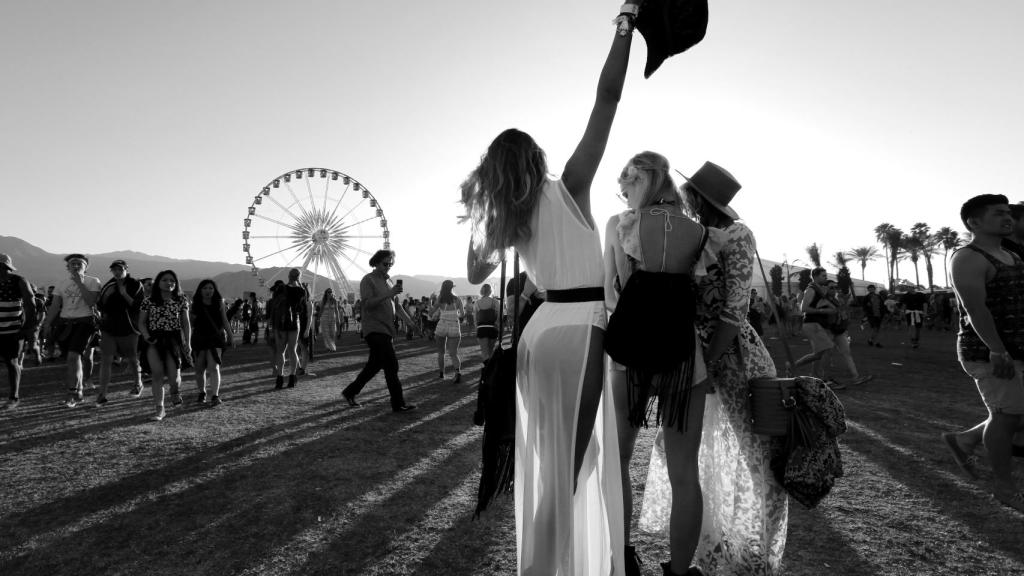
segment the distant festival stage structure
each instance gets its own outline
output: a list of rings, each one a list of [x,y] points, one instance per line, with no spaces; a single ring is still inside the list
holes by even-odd
[[[356,293],[360,279],[371,270],[367,261],[377,250],[390,248],[388,223],[378,199],[361,183],[354,178],[337,170],[322,168],[303,168],[284,173],[272,179],[256,194],[247,210],[242,235],[245,260],[262,286],[270,286],[278,278],[287,281],[287,271],[294,267],[304,271],[303,281],[309,283],[311,295],[316,298],[329,286],[340,299]]]

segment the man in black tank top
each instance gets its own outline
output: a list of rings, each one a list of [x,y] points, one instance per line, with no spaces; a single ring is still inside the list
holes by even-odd
[[[988,453],[993,475],[993,492],[998,501],[1024,513],[1024,495],[1012,479],[1014,436],[1023,431],[1024,419],[1024,260],[1001,247],[1001,241],[1012,233],[1014,224],[1006,197],[999,195],[982,195],[969,200],[961,209],[961,218],[974,237],[968,245],[954,253],[951,263],[952,278],[961,315],[957,346],[958,357],[965,371],[972,377],[989,412],[988,418],[966,432],[942,435],[960,467],[971,476],[975,476],[973,449],[982,442]]]

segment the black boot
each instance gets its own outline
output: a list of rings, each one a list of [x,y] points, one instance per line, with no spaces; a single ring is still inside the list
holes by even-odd
[[[283,375],[277,375],[275,381],[275,389],[282,389],[284,385],[284,379]]]
[[[641,568],[640,567],[642,563],[635,549],[635,546],[625,546],[625,576],[642,576]]]

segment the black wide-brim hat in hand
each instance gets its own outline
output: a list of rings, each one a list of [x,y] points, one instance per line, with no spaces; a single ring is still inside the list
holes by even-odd
[[[708,0],[645,0],[634,24],[644,38],[648,49],[648,55],[644,73],[645,78],[649,78],[660,66],[669,57],[683,52],[700,42],[705,37],[708,21]]]

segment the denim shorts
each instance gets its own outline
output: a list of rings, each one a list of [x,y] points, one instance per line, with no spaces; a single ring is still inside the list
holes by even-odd
[[[973,378],[987,408],[994,413],[1003,413],[1017,415],[1024,415],[1024,361],[1014,361],[1015,375],[1011,379],[997,378],[992,373],[992,365],[988,362],[970,362],[964,361],[962,365],[965,372]]]

